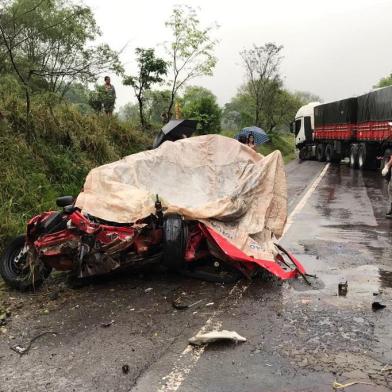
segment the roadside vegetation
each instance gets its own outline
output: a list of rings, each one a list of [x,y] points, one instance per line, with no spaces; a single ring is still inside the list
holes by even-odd
[[[198,134],[219,133],[232,137],[243,127],[253,125],[259,126],[268,132],[271,142],[259,148],[264,155],[277,148],[281,150],[287,162],[294,154],[293,137],[288,132],[289,124],[298,108],[303,104],[318,98],[308,93],[292,93],[285,88],[280,71],[283,47],[269,42],[238,53],[243,63],[246,82],[238,88],[238,92],[223,108],[219,105],[216,96],[206,88],[194,85],[199,76],[211,76],[218,60],[215,56],[215,48],[218,43],[214,36],[217,25],[203,25],[195,10],[187,6],[175,6],[165,24],[172,36],[162,52],[156,52],[162,45],[152,48],[137,48],[131,61],[137,66],[133,75],[126,74],[120,59],[120,54],[101,41],[101,32],[91,9],[82,3],[57,0],[4,0],[1,5],[0,22],[0,163],[0,250],[8,238],[24,231],[25,222],[35,214],[55,207],[55,199],[60,195],[79,193],[85,177],[91,168],[148,148],[151,144],[156,131],[174,116],[199,120]],[[129,90],[130,102],[108,116],[103,111],[107,95],[101,83],[95,84],[105,75],[119,75]]]

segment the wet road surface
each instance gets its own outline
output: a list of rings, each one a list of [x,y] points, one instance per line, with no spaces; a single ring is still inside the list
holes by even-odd
[[[391,372],[383,370],[384,365],[392,364],[392,332],[391,328],[392,290],[392,222],[384,219],[386,190],[382,178],[375,173],[354,171],[343,165],[329,167],[314,192],[309,195],[303,208],[295,213],[292,224],[281,242],[297,256],[311,274],[317,274],[310,287],[300,280],[282,283],[273,279],[258,279],[233,285],[220,285],[182,278],[157,271],[96,281],[92,284],[78,289],[71,289],[64,285],[62,277],[56,277],[35,295],[4,291],[3,306],[11,309],[11,317],[0,335],[0,391],[250,391],[331,391],[334,380],[343,383],[353,381],[367,382],[345,388],[350,391],[384,391],[390,389]],[[292,163],[287,166],[290,213],[294,210],[325,165],[317,162]],[[205,349],[187,349],[187,340],[203,327],[216,327],[236,331],[247,338],[247,343],[210,345]],[[48,334],[35,341],[27,355],[20,356],[8,347],[18,344],[26,346],[30,338],[44,331],[54,331],[58,335]],[[202,300],[192,308],[181,311],[172,308],[172,300],[180,296],[187,304]],[[347,297],[337,297],[337,283],[348,281]],[[370,304],[376,301],[388,306],[374,313]],[[129,373],[122,372],[123,365],[128,365]]]

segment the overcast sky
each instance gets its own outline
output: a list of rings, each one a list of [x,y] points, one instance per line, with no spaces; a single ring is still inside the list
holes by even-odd
[[[320,96],[324,102],[366,92],[381,78],[392,72],[392,0],[239,0],[234,1],[202,0],[187,1],[163,0],[150,1],[110,0],[84,0],[95,12],[97,21],[103,32],[103,40],[118,50],[127,45],[121,56],[127,72],[132,72],[135,66],[134,51],[135,47],[154,47],[163,50],[161,43],[171,37],[164,24],[175,4],[187,4],[199,9],[200,19],[205,26],[216,22],[221,26],[213,35],[220,41],[215,50],[218,62],[212,77],[195,80],[191,84],[204,86],[212,90],[222,105],[230,100],[244,80],[239,54],[242,49],[268,42],[274,42],[284,46],[281,70],[287,88],[312,92]],[[120,78],[112,77],[118,95],[117,108],[134,99],[130,88],[122,86]]]

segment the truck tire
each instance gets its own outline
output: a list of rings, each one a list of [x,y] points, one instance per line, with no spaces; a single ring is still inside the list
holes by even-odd
[[[358,168],[358,145],[356,144],[352,144],[350,150],[350,166],[351,168],[356,169]]]
[[[325,148],[323,144],[318,144],[316,148],[316,159],[320,162],[324,162],[325,160]]]
[[[358,149],[358,167],[360,170],[364,170],[366,167],[366,146],[362,144],[361,144]]]
[[[334,149],[332,144],[327,144],[326,148],[325,149],[325,157],[327,162],[334,162],[335,158],[335,154]]]
[[[302,147],[299,152],[299,160],[303,161],[306,160],[307,160],[307,147]]]
[[[376,159],[376,150],[373,146],[364,144],[365,143],[361,143],[358,148],[358,166],[360,170],[368,170],[366,169],[375,170],[377,167],[378,163]]]
[[[179,214],[169,214],[164,217],[163,230],[163,252],[162,263],[170,270],[179,270],[183,267],[185,262],[184,258],[188,235],[188,231],[185,222]]]

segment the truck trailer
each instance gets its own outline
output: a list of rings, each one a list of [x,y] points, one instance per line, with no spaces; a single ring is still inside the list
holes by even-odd
[[[315,159],[319,161],[338,162],[349,157],[350,166],[355,169],[377,169],[392,153],[392,86],[378,89],[363,95],[323,104],[316,102],[310,103],[300,108],[296,115],[295,120],[292,124],[292,130],[295,134],[296,146],[299,150],[299,160]]]

